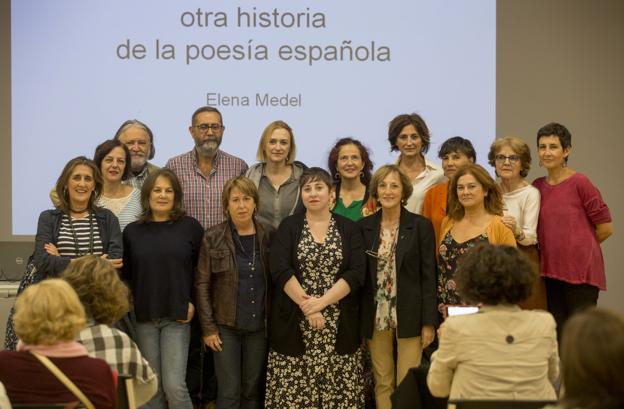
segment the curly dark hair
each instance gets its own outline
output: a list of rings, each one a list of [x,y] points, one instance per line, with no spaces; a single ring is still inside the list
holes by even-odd
[[[458,292],[467,303],[474,304],[496,305],[501,304],[517,304],[525,300],[530,296],[534,283],[537,278],[537,268],[518,250],[514,247],[503,245],[492,245],[488,243],[481,243],[473,248],[460,259],[455,274],[455,280]]]
[[[572,147],[572,137],[570,132],[564,125],[554,122],[552,122],[545,125],[538,130],[537,135],[537,144],[539,148],[539,142],[542,137],[554,136],[558,138],[563,149],[570,148]],[[568,160],[567,155],[564,159],[567,164]]]
[[[337,165],[340,149],[343,146],[352,144],[358,148],[364,167],[362,170],[361,182],[366,186],[368,186],[371,180],[372,176],[373,163],[370,159],[370,155],[368,149],[358,140],[350,137],[346,137],[338,140],[330,152],[328,158],[328,168],[332,176],[336,182],[339,182],[340,178],[335,176],[338,174],[337,169]]]

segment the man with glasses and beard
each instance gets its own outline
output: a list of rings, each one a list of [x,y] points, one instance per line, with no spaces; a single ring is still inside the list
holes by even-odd
[[[225,129],[221,114],[216,108],[205,106],[197,109],[193,114],[189,131],[195,142],[195,147],[191,151],[168,160],[165,166],[176,174],[182,186],[184,207],[188,215],[198,220],[205,229],[225,221],[221,201],[221,197],[224,185],[227,180],[244,174],[249,166],[241,159],[219,149]],[[192,322],[191,344],[189,350],[187,373],[187,388],[196,407],[205,407],[206,402],[216,397],[213,357],[210,350],[204,352],[201,347],[201,330],[195,317]]]

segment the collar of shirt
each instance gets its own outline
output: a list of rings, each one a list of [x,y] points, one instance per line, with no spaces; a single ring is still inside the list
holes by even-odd
[[[423,178],[428,174],[431,172],[441,169],[440,166],[439,166],[432,162],[426,157],[424,157],[425,163],[425,170],[418,175],[415,179],[416,180]],[[400,164],[401,159],[401,155],[400,154],[395,163],[398,167]]]
[[[221,154],[221,150],[217,149],[214,157],[213,160],[210,174],[211,174],[215,173],[220,163],[222,155]],[[198,173],[202,174],[199,167],[198,162],[197,152],[195,148],[190,152],[191,155],[193,166],[196,170]]]

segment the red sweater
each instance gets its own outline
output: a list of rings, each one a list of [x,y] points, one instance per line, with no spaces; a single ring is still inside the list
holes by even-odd
[[[78,401],[77,397],[72,394],[52,373],[29,352],[0,351],[0,380],[4,385],[11,403],[61,403]],[[83,393],[93,404],[97,408],[116,408],[116,391],[112,373],[110,367],[105,361],[85,356],[66,358],[49,358]]]

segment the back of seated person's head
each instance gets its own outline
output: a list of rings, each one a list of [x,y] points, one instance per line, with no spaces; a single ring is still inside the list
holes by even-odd
[[[458,266],[455,276],[455,280],[458,292],[467,303],[472,304],[498,305],[503,304],[517,304],[527,299],[531,293],[537,274],[536,270],[528,259],[514,247],[503,245],[493,245],[486,243],[481,243],[473,248],[458,260]]]
[[[14,325],[15,333],[22,342],[29,345],[55,345],[59,343],[73,341],[85,325],[86,320],[84,309],[76,293],[67,282],[60,279],[48,279],[29,287],[17,298],[15,306]]]
[[[566,408],[601,409],[624,408],[624,315],[613,311],[597,308],[590,308],[571,317],[564,326],[561,345],[562,379],[564,394],[561,400],[562,406]]]
[[[96,322],[109,325],[119,320],[129,309],[129,290],[119,277],[117,272],[108,261],[94,255],[89,255],[73,260],[63,273],[61,277],[71,285],[78,295],[86,311],[87,316]]]

